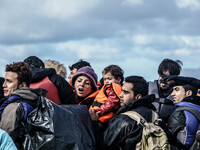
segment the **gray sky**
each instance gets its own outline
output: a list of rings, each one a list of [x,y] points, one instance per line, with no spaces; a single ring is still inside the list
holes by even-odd
[[[22,61],[27,57],[34,54],[43,60],[51,59],[58,60],[66,66],[69,74],[68,66],[81,59],[89,61],[100,78],[103,68],[111,64],[117,64],[124,70],[125,76],[132,75],[139,75],[144,76],[147,81],[157,79],[157,67],[164,58],[177,59],[183,61],[183,75],[194,76],[200,78],[200,19],[200,1],[196,0],[102,0],[14,0],[0,0],[0,7],[0,75],[4,77],[4,69],[6,64],[18,61]]]

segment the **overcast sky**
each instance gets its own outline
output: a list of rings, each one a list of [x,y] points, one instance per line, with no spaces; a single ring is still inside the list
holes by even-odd
[[[27,57],[31,55],[37,56],[43,60],[51,59],[59,61],[65,65],[69,74],[68,66],[81,59],[89,61],[100,78],[103,68],[111,64],[117,64],[124,70],[125,76],[132,75],[142,75],[147,81],[157,79],[157,67],[164,58],[177,59],[183,61],[183,73],[191,76],[200,77],[200,18],[200,0],[104,0],[13,0],[0,0],[0,75],[4,77],[4,69],[6,64],[18,61],[22,61]]]

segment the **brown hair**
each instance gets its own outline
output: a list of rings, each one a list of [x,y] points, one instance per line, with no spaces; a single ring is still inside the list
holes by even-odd
[[[123,83],[124,79],[124,71],[117,65],[110,65],[105,68],[104,69],[102,72],[102,74],[107,74],[109,72],[113,75],[115,79],[116,79],[120,78],[121,80],[121,85]]]
[[[29,88],[32,78],[32,73],[29,66],[26,63],[22,62],[14,62],[11,64],[6,65],[6,67],[5,71],[7,72],[9,71],[14,72],[18,74],[18,78],[17,78],[19,83],[17,84],[20,84],[24,82],[26,83]]]

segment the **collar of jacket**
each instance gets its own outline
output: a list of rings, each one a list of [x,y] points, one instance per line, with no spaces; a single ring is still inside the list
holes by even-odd
[[[117,112],[116,115],[117,115],[124,112],[131,110],[134,108],[141,106],[147,107],[153,109],[151,110],[156,110],[156,109],[152,103],[155,99],[155,95],[153,94],[149,95],[148,95],[136,100],[132,100],[131,102],[126,105],[122,106]]]
[[[187,96],[189,97],[185,97],[183,100],[183,102],[188,102],[193,104],[198,105],[200,106],[200,96]]]
[[[38,89],[40,88],[36,89],[32,89],[28,87],[22,87],[24,88],[20,88],[12,92],[11,96],[16,95],[20,96],[22,99],[26,100],[33,101],[33,102],[38,100],[38,97],[42,95],[45,96],[45,95],[47,92],[47,91],[43,89]]]

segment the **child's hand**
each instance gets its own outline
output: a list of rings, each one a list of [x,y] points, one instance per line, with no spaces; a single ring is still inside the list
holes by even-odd
[[[90,109],[89,111],[91,119],[93,120],[91,121],[98,121],[99,117],[100,117],[101,111],[97,111],[93,109]]]

